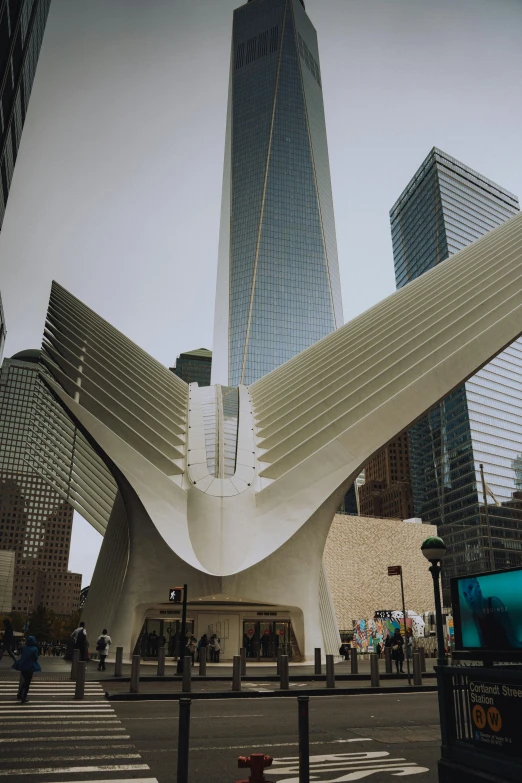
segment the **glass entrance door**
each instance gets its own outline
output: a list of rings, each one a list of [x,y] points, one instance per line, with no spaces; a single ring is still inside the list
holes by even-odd
[[[262,621],[258,620],[243,620],[243,645],[246,650],[247,660],[272,661],[276,660],[277,654],[279,649],[292,660],[297,656],[292,644],[292,634],[290,621],[286,620],[273,621],[269,620]]]

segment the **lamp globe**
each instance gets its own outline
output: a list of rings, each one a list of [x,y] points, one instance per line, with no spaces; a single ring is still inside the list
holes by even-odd
[[[442,538],[435,536],[430,536],[421,544],[421,551],[425,558],[431,562],[437,562],[441,560],[446,553],[447,549]]]

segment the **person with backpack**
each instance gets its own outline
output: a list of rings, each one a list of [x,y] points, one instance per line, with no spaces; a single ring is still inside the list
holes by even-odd
[[[41,672],[41,667],[38,661],[39,656],[39,652],[36,641],[35,636],[28,636],[20,656],[11,667],[20,672],[21,676],[18,690],[17,699],[23,704],[28,702],[27,696],[34,672]]]
[[[108,634],[106,628],[104,628],[101,635],[98,637],[96,645],[96,650],[99,656],[99,663],[97,669],[99,671],[105,671],[106,669],[105,662],[109,652],[110,645],[112,642],[111,638]]]
[[[85,622],[81,621],[77,629],[72,633],[71,637],[73,641],[74,645],[74,649],[79,649],[80,653],[79,658],[80,661],[86,661],[87,651],[87,633],[85,627]]]

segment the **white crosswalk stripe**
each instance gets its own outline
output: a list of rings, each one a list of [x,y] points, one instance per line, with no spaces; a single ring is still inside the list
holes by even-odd
[[[45,780],[51,783],[102,783],[158,783],[156,778],[135,776],[140,773],[150,772],[150,768],[142,759],[125,728],[106,699],[102,686],[98,683],[86,684],[85,699],[74,701],[75,684],[61,681],[35,681],[30,686],[28,703],[23,705],[15,700],[18,685],[16,681],[0,683],[0,744],[2,760],[0,778],[6,778],[14,783],[20,778],[30,783]]]

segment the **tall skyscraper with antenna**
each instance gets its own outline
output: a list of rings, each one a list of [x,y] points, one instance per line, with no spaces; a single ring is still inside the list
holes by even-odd
[[[251,0],[234,11],[230,70],[213,353],[212,381],[227,385],[250,384],[343,324],[343,318],[335,228],[317,35],[301,0]]]

